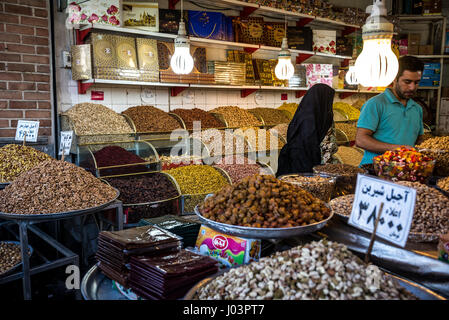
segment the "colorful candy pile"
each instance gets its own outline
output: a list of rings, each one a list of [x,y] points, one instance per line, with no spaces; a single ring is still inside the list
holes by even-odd
[[[378,176],[386,177],[394,181],[398,180],[411,181],[417,181],[425,183],[427,178],[432,174],[435,164],[434,159],[419,152],[414,148],[409,148],[402,146],[392,151],[388,151],[381,155],[374,157],[373,162],[375,170]]]

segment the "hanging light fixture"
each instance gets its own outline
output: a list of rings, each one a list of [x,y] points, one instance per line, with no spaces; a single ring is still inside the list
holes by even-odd
[[[288,48],[288,40],[286,35],[287,29],[287,21],[285,17],[285,35],[282,41],[281,50],[278,56],[278,62],[275,68],[275,74],[278,79],[283,80],[288,80],[293,76],[294,72],[294,67],[291,61],[291,54]]]
[[[393,35],[393,24],[386,19],[387,11],[385,4],[385,0],[373,0],[373,5],[367,8],[367,12],[372,12],[362,29],[363,45],[363,50],[357,59],[355,64],[357,81],[362,85],[368,87],[385,87],[391,84],[397,74],[399,66],[397,57],[393,52],[391,46],[391,42]]]
[[[179,74],[188,74],[192,71],[194,64],[193,58],[190,53],[190,41],[186,35],[185,23],[183,19],[183,1],[181,0],[181,21],[180,19],[178,34],[174,42],[174,53],[170,61],[170,65],[174,73]]]
[[[349,66],[349,68],[347,72],[346,73],[345,78],[346,82],[350,85],[357,85],[358,83],[356,75],[356,71],[355,66]]]

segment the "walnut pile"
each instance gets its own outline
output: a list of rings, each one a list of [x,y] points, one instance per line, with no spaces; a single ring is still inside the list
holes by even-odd
[[[318,299],[335,300],[389,300],[393,299],[412,300],[418,299],[403,288],[394,280],[383,273],[376,265],[366,264],[359,258],[350,252],[345,245],[325,240],[309,243],[303,246],[299,246],[283,252],[278,252],[271,256],[262,258],[257,262],[231,269],[224,274],[217,277],[199,289],[195,294],[194,299],[225,300],[269,299],[302,300]]]
[[[65,161],[53,160],[47,160],[34,167],[34,168],[22,174],[12,183],[0,192],[0,212],[15,214],[44,214],[65,212],[90,208],[98,206],[111,201],[116,198],[116,190],[96,178],[90,173],[83,169]]]

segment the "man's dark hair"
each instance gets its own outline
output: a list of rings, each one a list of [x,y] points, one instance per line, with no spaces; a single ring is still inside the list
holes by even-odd
[[[423,72],[424,67],[424,63],[419,59],[417,57],[406,55],[407,56],[400,57],[399,60],[399,69],[396,78],[397,80],[401,76],[405,70],[412,72],[416,72],[420,71]]]

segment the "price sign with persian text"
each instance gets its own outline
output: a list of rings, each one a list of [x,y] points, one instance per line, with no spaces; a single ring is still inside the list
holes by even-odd
[[[36,142],[37,142],[38,133],[39,127],[39,121],[38,121],[19,120],[17,126],[16,131],[15,140],[19,141]]]
[[[404,247],[407,241],[413,216],[416,198],[416,191],[417,190],[388,181],[364,175],[359,174],[357,178],[357,182],[355,195],[351,214],[348,221],[350,225],[368,232],[372,233],[374,229],[381,205],[383,202],[383,209],[380,215],[376,232],[376,236],[398,245]]]
[[[59,155],[65,154],[63,155],[68,155],[70,152],[73,136],[73,131],[61,131],[61,138],[60,142]]]

